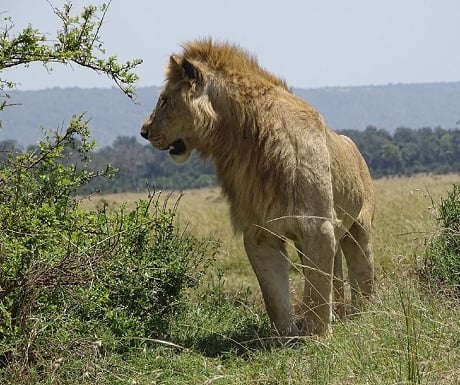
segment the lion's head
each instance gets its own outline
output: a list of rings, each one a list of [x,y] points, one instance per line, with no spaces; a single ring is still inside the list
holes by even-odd
[[[169,150],[169,154],[176,163],[185,163],[199,142],[199,133],[203,131],[203,126],[209,126],[209,119],[205,119],[208,123],[203,123],[203,104],[210,105],[202,86],[202,74],[196,65],[182,57],[172,55],[170,59],[167,71],[167,83],[161,92],[156,105],[151,115],[144,123],[141,130],[141,136],[150,141],[153,147],[160,150]],[[209,107],[207,117],[213,119],[214,112]]]

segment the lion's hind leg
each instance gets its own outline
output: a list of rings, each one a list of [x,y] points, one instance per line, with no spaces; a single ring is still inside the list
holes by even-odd
[[[312,335],[326,335],[331,333],[333,292],[334,258],[336,251],[336,242],[333,223],[329,220],[318,219],[318,220],[311,219],[306,232],[304,238],[295,241],[303,265],[304,281],[304,296],[303,301],[304,315],[304,324],[305,334]]]
[[[370,297],[373,291],[374,281],[374,259],[370,239],[370,226],[364,225],[358,222],[355,222],[340,242],[347,264],[349,280],[351,289],[352,305],[358,307],[366,300]]]
[[[346,313],[345,287],[344,283],[343,264],[343,252],[340,245],[338,245],[334,260],[333,294],[333,306],[334,314],[336,318],[341,319],[345,317]]]

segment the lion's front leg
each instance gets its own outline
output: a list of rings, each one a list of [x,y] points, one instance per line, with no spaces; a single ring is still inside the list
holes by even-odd
[[[244,246],[261,288],[267,311],[271,321],[278,333],[282,336],[299,336],[299,331],[294,321],[294,316],[290,300],[289,273],[289,262],[284,251],[284,246],[283,241],[272,235],[258,232],[244,234]]]

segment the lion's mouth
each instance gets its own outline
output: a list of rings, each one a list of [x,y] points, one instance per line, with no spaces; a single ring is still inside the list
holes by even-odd
[[[186,151],[186,146],[185,142],[181,139],[179,139],[170,144],[168,148],[169,150],[169,154],[172,155],[180,155],[185,153]]]

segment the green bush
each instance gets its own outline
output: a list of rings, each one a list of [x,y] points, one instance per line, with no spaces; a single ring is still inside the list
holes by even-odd
[[[422,270],[422,275],[425,281],[433,285],[437,288],[442,287],[448,288],[450,292],[453,291],[455,295],[460,296],[460,185],[455,184],[452,189],[448,194],[447,198],[441,200],[438,209],[438,220],[440,224],[440,230],[427,244],[424,266]]]
[[[92,288],[85,293],[84,318],[104,325],[116,337],[131,337],[161,338],[167,335],[170,322],[181,308],[181,300],[184,288],[196,286],[206,267],[205,259],[209,243],[178,233],[174,223],[175,209],[167,209],[165,204],[161,206],[157,195],[151,195],[148,200],[138,201],[135,210],[128,211],[123,205],[109,216],[105,207],[99,210],[106,232],[103,240],[111,250]]]
[[[111,211],[105,206],[94,211],[81,210],[76,192],[97,175],[111,176],[110,168],[100,173],[89,171],[89,153],[93,146],[88,140],[89,134],[86,121],[80,116],[74,118],[65,133],[48,134],[37,150],[11,155],[0,166],[0,383],[2,372],[17,368],[44,367],[60,357],[87,357],[95,354],[101,345],[124,349],[147,338],[159,338],[167,335],[170,322],[180,310],[184,290],[196,284],[207,267],[205,261],[211,253],[209,243],[178,232],[174,224],[177,202],[171,209],[167,203],[161,203],[158,194],[151,194],[129,211],[125,205]]]

